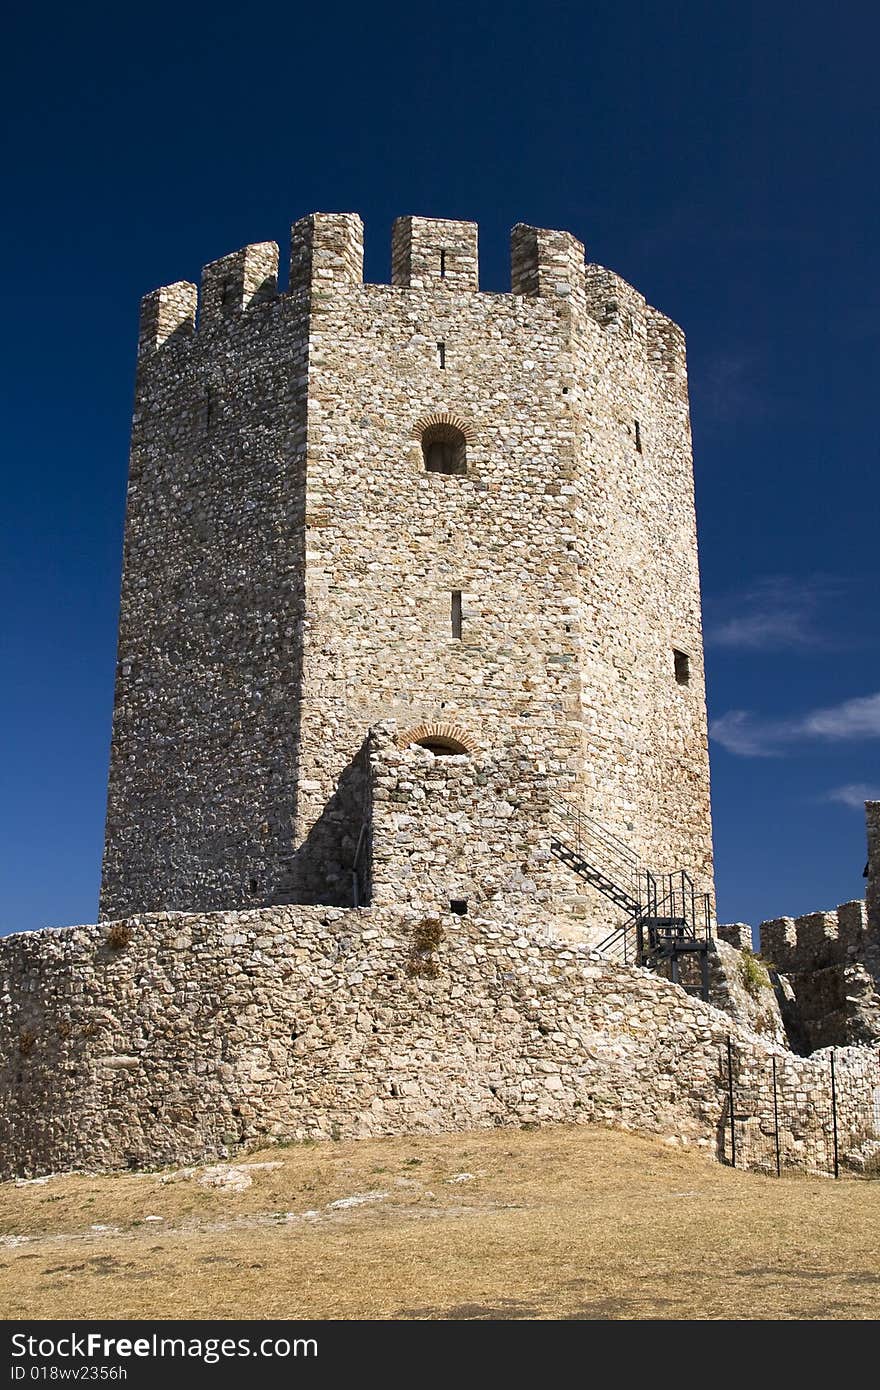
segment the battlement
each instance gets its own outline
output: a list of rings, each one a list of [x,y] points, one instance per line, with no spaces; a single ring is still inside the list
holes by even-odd
[[[880,934],[869,920],[865,901],[856,900],[841,905],[834,911],[824,911],[770,920],[760,924],[761,952],[766,964],[777,973],[776,988],[785,1028],[793,1048],[806,1054],[823,1047],[875,1043],[880,1036]]]
[[[750,951],[754,950],[753,943],[752,929],[749,924],[741,923],[723,924],[719,923],[716,927],[716,933],[718,938],[737,949]]]
[[[289,293],[312,287],[316,290],[363,285],[363,264],[364,250],[362,221],[357,214],[311,214],[295,223],[291,229]]]
[[[202,325],[206,325],[214,320],[245,311],[256,302],[274,298],[277,293],[279,252],[276,244],[272,242],[250,245],[239,251],[231,253],[204,267],[201,280],[200,311]]]
[[[868,858],[866,899],[846,902],[834,911],[815,912],[796,917],[783,917],[762,922],[760,928],[761,953],[782,974],[818,970],[833,965],[871,959],[880,964],[880,812],[880,801],[865,802]]]
[[[410,289],[444,288],[448,290],[478,291],[479,287],[478,254],[478,229],[476,223],[407,216],[395,220],[392,235],[392,286]]]
[[[819,969],[861,958],[868,943],[868,924],[865,901],[855,900],[839,906],[835,911],[819,911],[796,917],[783,917],[762,922],[760,926],[761,953],[780,973],[785,974]]]
[[[355,213],[313,213],[294,223],[291,233],[288,288],[279,289],[279,252],[275,242],[254,243],[211,262],[202,271],[200,289],[186,280],[154,290],[142,300],[139,344],[142,355],[192,339],[195,332],[212,331],[260,306],[303,292],[315,303],[328,294],[375,287],[363,285],[364,239],[362,219]],[[646,358],[650,369],[685,383],[685,351],[683,330],[647,303],[639,291],[606,267],[585,263],[584,245],[569,232],[516,224],[510,235],[511,295],[528,302],[549,299],[566,300],[577,313],[599,325],[603,332]],[[478,229],[476,222],[408,216],[397,218],[392,228],[390,288],[397,293],[479,294]]]
[[[584,245],[569,233],[536,228],[518,223],[511,232],[511,293],[529,297],[552,295],[566,297],[584,293],[586,272]]]

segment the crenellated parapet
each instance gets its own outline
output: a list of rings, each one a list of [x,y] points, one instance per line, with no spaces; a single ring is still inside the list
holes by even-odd
[[[291,230],[290,275],[290,292],[311,288],[316,290],[363,285],[363,268],[364,246],[362,220],[356,213],[340,214],[312,214],[296,222]]]
[[[716,932],[719,939],[740,950],[753,951],[753,944],[752,929],[749,924],[741,923],[717,924]]]
[[[876,929],[870,928],[864,900],[853,900],[833,910],[767,920],[760,925],[761,958],[774,977],[782,1015],[791,1045],[798,1051],[808,1053],[823,1047],[876,1043],[880,1038],[880,942]],[[735,938],[741,928],[719,928],[719,934],[734,945],[741,945]]]
[[[479,290],[478,249],[478,226],[473,222],[407,216],[396,219],[392,232],[392,286],[408,289],[437,289],[475,291]]]
[[[583,300],[585,292],[585,253],[583,244],[568,232],[531,227],[525,224],[518,224],[512,229],[510,246],[511,262],[511,288],[513,293],[527,297],[553,296],[566,298],[577,297]]]
[[[632,339],[645,344],[647,339],[646,300],[636,289],[618,275],[602,266],[590,264],[585,269],[585,288],[587,313],[611,335],[624,339]]]
[[[199,288],[186,280],[154,290],[142,300],[139,344],[142,355],[191,339],[194,334],[225,328],[257,307],[304,292],[313,308],[321,309],[328,295],[376,288],[364,285],[364,232],[361,218],[355,213],[313,213],[294,223],[291,233],[288,287],[279,289],[279,252],[275,242],[252,243],[203,267]],[[682,330],[649,304],[633,286],[605,267],[585,263],[584,244],[567,231],[516,224],[510,236],[511,294],[525,302],[562,299],[598,325],[610,339],[627,348],[686,400],[685,344]],[[479,294],[478,224],[459,220],[405,216],[393,222],[390,288],[401,294],[441,293],[446,296]]]
[[[790,969],[797,950],[797,941],[794,917],[781,917],[761,922],[759,929],[760,950],[763,957],[782,973],[786,973]]]
[[[876,910],[877,883],[880,878],[880,802],[866,802],[868,853],[868,900],[852,900],[832,910],[767,920],[760,925],[761,956],[770,969],[776,972],[783,1017],[793,1045],[802,1052],[833,1045],[876,1043],[880,1038],[880,923]]]
[[[195,330],[198,294],[197,285],[183,281],[155,289],[144,297],[141,304],[139,339],[139,353],[152,352],[169,342],[191,337]]]
[[[870,941],[865,901],[855,900],[842,905],[833,911],[820,911],[802,915],[796,918],[784,917],[763,922],[760,927],[761,953],[782,974],[819,969],[860,959]]]
[[[200,328],[207,327],[218,319],[243,312],[257,302],[273,298],[277,295],[279,252],[275,242],[252,244],[223,257],[204,267],[201,279],[200,306]]]
[[[682,329],[673,321],[656,309],[646,305],[646,346],[648,363],[658,376],[665,378],[670,392],[687,408],[688,396],[687,361],[685,335]]]

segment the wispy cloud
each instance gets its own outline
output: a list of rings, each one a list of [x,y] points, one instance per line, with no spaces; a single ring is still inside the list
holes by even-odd
[[[880,784],[850,783],[830,790],[826,795],[825,800],[837,802],[862,811],[865,801],[880,800]]]
[[[807,737],[817,737],[835,740],[854,738],[869,738],[880,737],[880,692],[869,696],[851,699],[833,707],[816,710],[806,716],[802,722],[800,732]]]
[[[732,754],[748,757],[766,757],[781,756],[797,743],[812,740],[842,741],[846,740],[880,738],[880,692],[868,696],[852,698],[835,706],[818,708],[800,717],[787,719],[765,719],[748,711],[732,710],[713,721],[710,726],[710,737]]]
[[[759,718],[745,710],[732,710],[710,722],[710,738],[732,754],[747,757],[767,757],[780,756],[784,750],[779,745],[779,731],[782,726]]]
[[[839,600],[848,582],[833,575],[812,575],[798,578],[784,575],[767,575],[756,580],[741,592],[707,599],[707,643],[717,647],[742,650],[793,649],[828,649],[838,644],[834,626],[828,621],[827,608],[835,600]]]

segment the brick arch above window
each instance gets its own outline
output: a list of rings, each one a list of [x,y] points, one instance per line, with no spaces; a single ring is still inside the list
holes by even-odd
[[[412,438],[420,443],[428,432],[441,434],[445,428],[452,432],[460,432],[469,446],[475,444],[477,436],[473,423],[455,413],[446,411],[437,411],[420,417],[413,427]]]
[[[438,745],[440,749],[448,754],[461,754],[472,756],[478,751],[473,737],[459,725],[448,723],[424,723],[416,726],[399,734],[397,740],[399,747],[405,748],[416,744],[430,748],[432,744]]]

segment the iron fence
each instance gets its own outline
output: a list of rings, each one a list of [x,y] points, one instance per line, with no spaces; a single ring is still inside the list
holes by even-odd
[[[836,1049],[828,1049],[827,1061],[814,1054],[811,1060],[821,1066],[808,1082],[798,1064],[803,1059],[782,1053],[762,1058],[740,1047],[731,1035],[719,1058],[719,1077],[726,1097],[719,1135],[719,1155],[728,1165],[778,1176],[794,1170],[823,1177],[880,1170],[880,1049],[847,1049],[841,1056]]]

